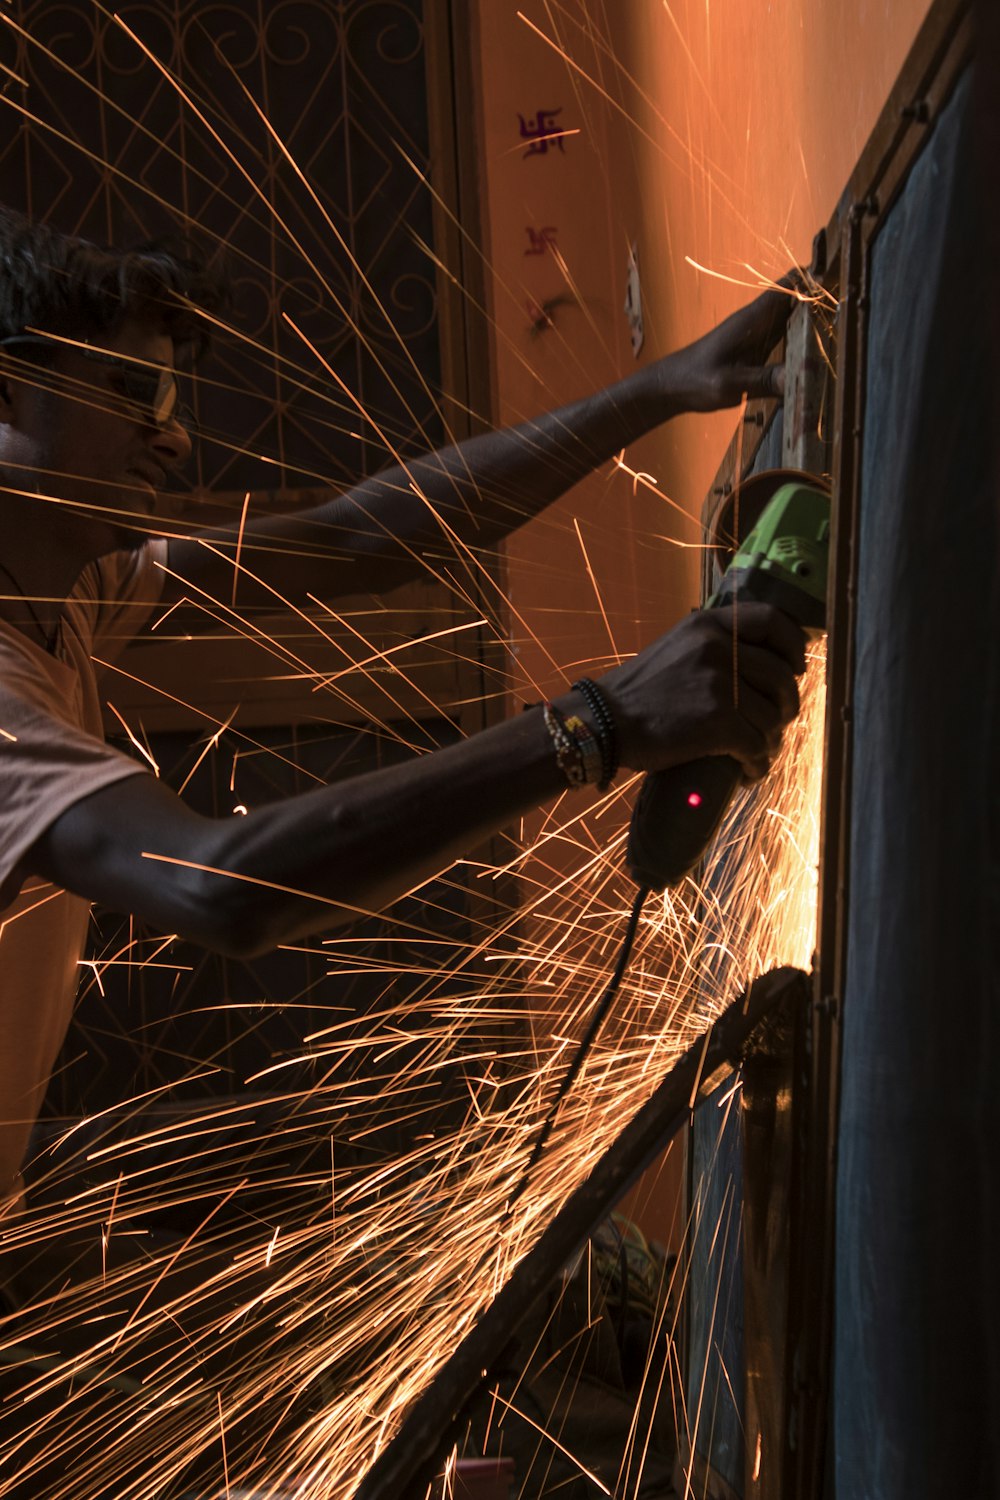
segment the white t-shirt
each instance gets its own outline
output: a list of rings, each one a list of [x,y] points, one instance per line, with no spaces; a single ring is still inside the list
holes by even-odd
[[[149,771],[104,742],[97,672],[92,656],[111,660],[144,624],[161,591],[166,544],[152,541],[138,551],[109,556],[84,569],[66,606],[59,650],[53,655],[0,619],[0,1205],[19,1190],[19,1174],[31,1131],[72,1015],[89,921],[89,903],[26,874],[21,861],[37,839],[74,802],[113,782]]]

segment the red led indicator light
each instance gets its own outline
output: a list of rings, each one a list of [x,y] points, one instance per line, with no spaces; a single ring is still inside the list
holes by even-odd
[[[688,795],[687,799],[688,805],[692,808],[698,808],[702,803],[702,795],[694,790]]]

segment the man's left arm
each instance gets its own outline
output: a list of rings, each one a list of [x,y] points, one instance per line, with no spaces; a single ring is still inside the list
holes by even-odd
[[[211,597],[230,598],[238,550],[240,566],[239,603],[280,609],[283,599],[300,605],[309,592],[330,598],[356,593],[384,592],[425,573],[435,556],[452,558],[464,548],[487,550],[635,440],[679,413],[722,409],[748,398],[781,394],[783,367],[764,363],[783,332],[796,295],[793,289],[767,292],[688,347],[645,366],[602,391],[513,427],[484,434],[384,471],[313,509],[277,517],[248,517],[246,525],[215,528],[170,543],[166,603],[191,595],[185,581]]]

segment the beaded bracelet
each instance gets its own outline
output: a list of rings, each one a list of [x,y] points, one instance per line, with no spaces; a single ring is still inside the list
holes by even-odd
[[[543,707],[544,721],[555,748],[557,764],[571,787],[579,787],[585,783],[585,774],[582,753],[566,728],[564,718],[554,704],[546,703]]]
[[[582,678],[572,684],[573,688],[581,693],[595,720],[596,735],[601,755],[601,772],[598,784],[601,791],[607,790],[619,767],[616,724],[606,698],[595,682],[588,678]]]
[[[602,778],[603,756],[599,740],[586,722],[577,715],[572,715],[565,718],[564,722],[566,731],[570,734],[579,751],[582,760],[585,784],[596,785]]]
[[[544,720],[556,751],[557,764],[571,787],[576,788],[586,784],[594,784],[599,780],[602,766],[602,756],[599,742],[584,721],[577,715],[565,716],[553,703],[545,703],[543,707]]]

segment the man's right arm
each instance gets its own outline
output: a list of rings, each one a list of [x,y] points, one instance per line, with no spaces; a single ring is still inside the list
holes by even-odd
[[[37,841],[25,862],[30,870],[71,891],[222,952],[245,957],[384,908],[522,815],[552,798],[566,787],[540,709],[527,712],[454,746],[253,810],[245,816],[208,818],[194,812],[157,779],[140,773],[86,796],[63,813]],[[735,623],[739,677],[733,684],[734,620],[728,609],[695,615],[600,681],[617,723],[622,765],[633,770],[659,769],[707,754],[732,754],[751,780],[763,775],[798,701],[794,675],[804,667],[802,634],[790,620],[765,605],[741,605]],[[563,710],[587,716],[587,706],[572,692],[556,700]]]

